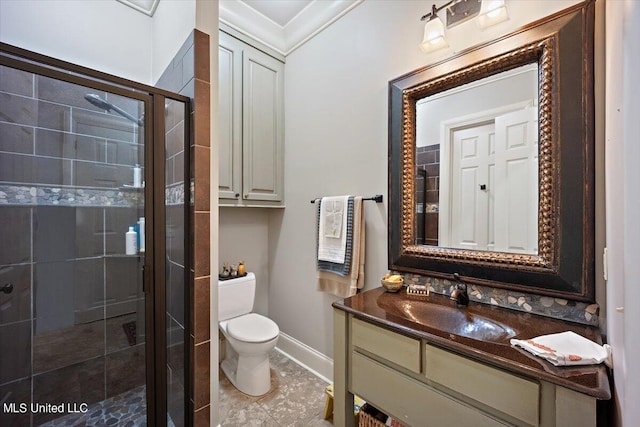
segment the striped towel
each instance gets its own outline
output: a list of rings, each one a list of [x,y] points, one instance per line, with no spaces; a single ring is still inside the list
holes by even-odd
[[[346,243],[345,256],[345,262],[342,264],[318,259],[317,264],[317,269],[320,271],[326,271],[335,273],[345,277],[349,274],[352,260],[353,238],[353,221],[354,217],[353,212],[354,197],[350,195],[348,199],[347,212]],[[321,206],[322,201],[321,198],[318,202],[317,217],[317,224],[318,224],[316,236],[319,236],[319,230]],[[316,250],[318,247],[316,244]]]
[[[365,236],[364,209],[363,201],[361,196],[357,196],[353,198],[353,206],[350,257],[350,268],[342,267],[341,272],[347,270],[348,274],[344,275],[331,271],[327,271],[318,269],[318,290],[330,293],[340,297],[345,298],[356,294],[358,290],[364,287]]]
[[[344,196],[322,197],[320,205],[321,212],[318,228],[318,259],[343,264],[345,259],[346,245],[347,205],[349,196]]]

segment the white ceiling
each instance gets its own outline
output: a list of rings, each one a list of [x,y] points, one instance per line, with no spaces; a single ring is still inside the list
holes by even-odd
[[[116,0],[138,11],[150,16],[154,16],[153,15],[158,5],[159,0]]]
[[[219,17],[220,21],[235,30],[250,37],[285,56],[306,42],[349,11],[365,0],[219,0]],[[152,17],[160,0],[116,0],[119,2]]]
[[[365,0],[219,0],[219,20],[233,29],[248,36],[285,56],[306,42],[349,11]]]
[[[311,4],[314,0],[239,0],[282,27],[286,26],[289,22],[305,8]]]

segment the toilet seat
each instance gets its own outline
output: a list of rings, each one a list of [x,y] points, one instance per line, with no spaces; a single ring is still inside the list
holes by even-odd
[[[240,341],[252,343],[266,342],[275,338],[279,335],[279,329],[276,323],[270,319],[256,313],[250,313],[248,314],[231,319],[227,322],[226,329],[227,333],[232,337]]]

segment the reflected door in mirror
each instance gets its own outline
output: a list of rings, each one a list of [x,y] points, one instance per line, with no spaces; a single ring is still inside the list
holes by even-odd
[[[538,72],[537,63],[532,63],[418,100],[416,104],[416,216],[418,223],[415,243],[462,249],[538,254],[538,117],[537,112]]]

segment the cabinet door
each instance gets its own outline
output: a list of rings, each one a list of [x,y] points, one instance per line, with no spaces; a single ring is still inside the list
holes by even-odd
[[[241,191],[242,167],[242,59],[243,43],[221,31],[219,37],[219,199],[239,199]]]
[[[280,202],[283,195],[283,159],[284,119],[283,114],[284,64],[277,60],[249,46],[245,46],[243,57],[243,199]]]
[[[355,351],[351,358],[351,386],[349,391],[361,397],[376,407],[397,419],[404,424],[411,426],[438,427],[444,426],[451,427],[503,427],[507,424],[498,420],[470,405],[452,398],[410,377],[393,370]]]

